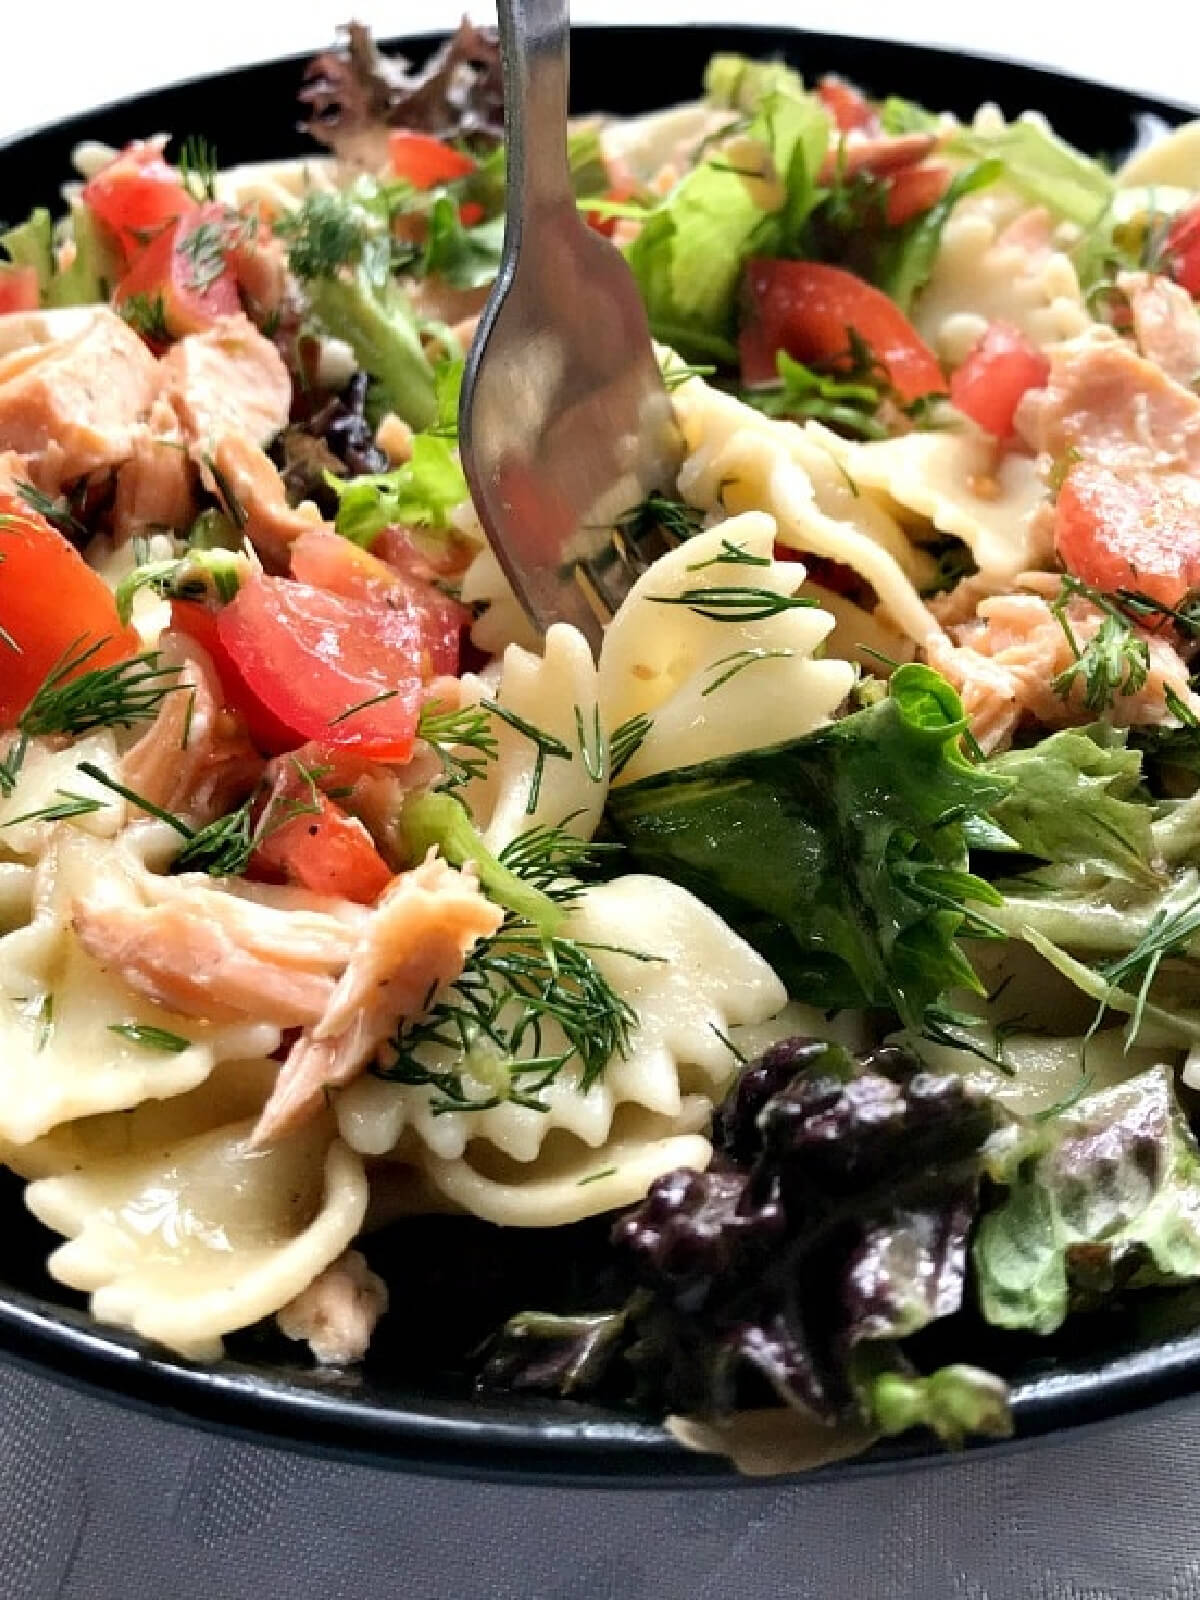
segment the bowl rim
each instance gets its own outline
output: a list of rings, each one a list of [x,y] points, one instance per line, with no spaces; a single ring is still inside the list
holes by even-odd
[[[229,1359],[208,1367],[190,1363],[128,1332],[94,1323],[84,1311],[0,1284],[0,1353],[33,1374],[97,1397],[130,1405],[160,1420],[198,1426],[244,1439],[381,1467],[482,1479],[588,1486],[657,1488],[762,1484],[736,1474],[726,1462],[686,1450],[659,1424],[630,1414],[559,1401],[553,1416],[512,1396],[500,1403],[429,1395],[382,1405],[356,1397],[354,1376],[336,1372],[275,1376]],[[1015,1439],[971,1442],[964,1453],[1016,1449],[1067,1428],[1094,1427],[1177,1400],[1200,1389],[1200,1325],[1190,1331],[1104,1359],[1035,1373],[1014,1384]],[[886,61],[918,60],[949,71],[964,60],[1019,77],[1048,98],[1065,84],[1111,100],[1131,116],[1152,116],[1174,124],[1200,115],[1199,108],[1011,56],[763,23],[698,21],[666,24],[651,18],[617,24],[584,23],[572,30],[578,43],[600,35],[659,32],[720,38],[728,49],[788,39],[844,59],[881,54]],[[299,69],[318,52],[309,49],[181,79],[0,136],[0,165],[47,139],[63,145],[85,139],[96,121],[136,114],[140,106],[184,93],[250,82],[263,72]],[[806,1483],[948,1462],[956,1458],[921,1438],[903,1438],[852,1460],[808,1472],[793,1480]],[[386,48],[425,53],[448,35],[442,28],[382,39]]]

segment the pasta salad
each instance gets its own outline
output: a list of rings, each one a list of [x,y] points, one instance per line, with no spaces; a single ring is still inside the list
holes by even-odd
[[[0,241],[0,1157],[59,1244],[47,1269],[108,1322],[202,1362],[233,1336],[302,1342],[319,1364],[388,1359],[385,1329],[439,1292],[394,1246],[411,1218],[456,1218],[478,1254],[546,1262],[462,1364],[471,1382],[648,1408],[691,1444],[735,1451],[739,1424],[758,1414],[815,1460],[921,1426],[948,1443],[1011,1431],[1003,1340],[1049,1335],[1134,1293],[1200,1279],[1200,1158],[1191,1121],[1200,1080],[1200,609],[1200,124],[1186,125],[1113,170],[1060,142],[1043,118],[983,107],[970,122],[776,63],[715,56],[697,101],[640,118],[576,121],[568,150],[581,213],[624,253],[644,298],[685,449],[675,489],[630,506],[613,531],[636,578],[597,655],[570,625],[534,636],[482,534],[455,451],[461,365],[501,256],[504,188],[500,70],[494,37],[467,24],[422,68],[381,56],[358,25],[304,76],[312,156],[224,169],[200,137],[79,148],[63,217],[39,208]]]

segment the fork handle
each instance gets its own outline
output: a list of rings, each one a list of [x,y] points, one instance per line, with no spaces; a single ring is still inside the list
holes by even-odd
[[[569,79],[569,0],[497,0],[503,56],[507,158],[507,222],[509,251],[519,244],[523,220],[551,207],[574,207],[566,138]]]

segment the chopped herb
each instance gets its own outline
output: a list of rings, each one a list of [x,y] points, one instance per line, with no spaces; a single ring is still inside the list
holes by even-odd
[[[607,753],[606,738],[601,720],[598,702],[593,708],[593,725],[590,731],[591,741],[589,745],[589,731],[586,727],[582,711],[578,705],[574,707],[579,749],[584,768],[590,780],[596,783],[603,781]]]
[[[191,1040],[152,1025],[131,1023],[109,1025],[109,1031],[149,1050],[178,1055],[191,1047]]]
[[[678,543],[685,542],[703,527],[703,513],[695,508],[659,494],[651,494],[619,519],[616,525],[618,531],[635,544],[647,536],[656,532]]]
[[[1191,598],[1179,607],[1172,607],[1140,591],[1119,588],[1114,597],[1123,609],[1138,619],[1147,618],[1171,622],[1189,639],[1200,638],[1200,598]]]
[[[711,664],[714,669],[724,666],[725,670],[702,690],[702,698],[710,695],[744,670],[757,662],[775,659],[788,659],[793,657],[795,652],[789,649],[770,649],[763,647],[756,647],[742,650],[721,658]]]
[[[727,538],[722,538],[720,552],[706,560],[688,564],[686,570],[692,572],[723,564],[744,566],[769,567],[773,565],[771,557],[753,555],[743,546],[735,543]]]
[[[546,759],[550,757],[569,761],[573,759],[570,749],[563,741],[539,728],[508,708],[490,700],[482,700],[480,705],[533,743],[537,752],[526,809],[527,814],[532,814],[536,809],[540,795]]]
[[[679,363],[668,367],[663,374],[663,383],[668,392],[672,393],[693,377],[708,378],[716,373],[716,366],[709,364],[691,364]]]
[[[332,727],[341,724],[351,717],[371,707],[391,700],[397,697],[399,691],[395,689],[386,689],[351,706],[330,720],[328,726]]]
[[[0,827],[9,828],[30,822],[56,822],[92,814],[101,809],[105,809],[106,803],[96,798],[77,795],[69,791],[55,790],[61,798],[38,809],[27,812],[0,823]]]
[[[790,610],[815,608],[819,602],[806,596],[794,595],[781,595],[769,590],[737,585],[685,590],[677,596],[648,596],[653,603],[686,607],[695,614],[710,620],[748,622],[768,619]]]
[[[229,221],[224,218],[218,220],[204,220],[182,233],[175,247],[176,254],[184,258],[188,264],[188,286],[197,294],[205,294],[220,279],[226,269],[231,230]],[[231,219],[238,220],[235,213],[230,213]]]
[[[1083,685],[1083,703],[1088,710],[1102,714],[1117,697],[1136,693],[1146,684],[1150,667],[1148,641],[1134,631],[1128,619],[1103,595],[1069,574],[1063,574],[1059,595],[1050,608],[1063,630],[1074,659],[1070,665],[1051,680],[1051,688],[1063,699],[1068,698],[1077,681]],[[1081,649],[1066,613],[1070,600],[1076,597],[1085,598],[1105,614],[1097,633]]]
[[[1129,1026],[1129,1039],[1135,1040],[1139,1032],[1150,990],[1163,959],[1186,953],[1188,944],[1200,930],[1200,889],[1179,907],[1172,909],[1165,905],[1157,912],[1143,936],[1127,954],[1098,968],[1101,975],[1111,987],[1128,989],[1135,982],[1138,986]],[[1097,1028],[1104,1013],[1103,1004],[1092,1027]]]
[[[598,1170],[577,1180],[577,1186],[582,1187],[615,1175],[618,1169],[615,1165]]]
[[[179,558],[140,562],[117,587],[115,597],[119,619],[126,624],[130,621],[136,594],[144,589],[169,598],[199,601],[214,601],[219,605],[227,604],[237,593],[247,569],[246,558],[224,549],[208,550],[196,549]]]
[[[141,337],[151,343],[162,344],[170,341],[171,333],[167,322],[165,304],[162,294],[135,293],[127,296],[118,303],[116,308],[124,321]]]
[[[108,640],[103,638],[87,645],[82,639],[72,644],[52,669],[23,712],[17,725],[26,737],[53,734],[79,735],[99,727],[129,727],[155,716],[166,696],[178,688],[179,667],[161,665],[158,651],[145,652],[112,665],[82,670]]]
[[[646,714],[639,714],[628,719],[615,730],[610,740],[610,779],[615,780],[633,758],[653,726],[652,718]]]
[[[435,750],[443,765],[443,787],[453,788],[485,775],[488,763],[495,760],[498,752],[498,742],[491,726],[491,711],[479,705],[443,710],[435,700],[422,706],[418,726],[418,736]]]
[[[183,141],[178,162],[180,177],[184,187],[198,203],[210,202],[216,199],[215,181],[218,169],[215,148],[202,136],[190,135]]]
[[[212,477],[218,499],[225,514],[239,532],[245,529],[248,519],[246,510],[231,485],[226,474],[217,464],[211,454],[206,453],[203,457],[203,463]]]
[[[41,996],[35,1014],[38,1025],[35,1046],[36,1052],[41,1053],[49,1043],[53,1035],[55,1023],[54,1018],[55,1004],[53,992],[46,992]]]
[[[69,504],[45,494],[32,483],[22,481],[15,484],[18,495],[35,512],[65,536],[74,541],[86,540],[89,535],[88,530],[72,513]]]

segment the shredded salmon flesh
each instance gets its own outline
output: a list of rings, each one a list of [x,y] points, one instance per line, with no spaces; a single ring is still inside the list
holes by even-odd
[[[974,619],[954,625],[925,643],[927,660],[959,691],[973,734],[986,753],[1005,747],[1021,724],[1030,720],[1050,728],[1083,724],[1095,718],[1082,701],[1082,686],[1077,679],[1065,699],[1052,688],[1052,681],[1076,660],[1064,630],[1042,594],[1011,593],[981,598]],[[1147,635],[1150,668],[1146,683],[1135,693],[1114,698],[1111,716],[1116,725],[1155,724],[1172,720],[1163,695],[1169,686],[1184,702],[1200,713],[1200,699],[1190,691],[1187,666],[1167,639]],[[1065,613],[1078,647],[1082,650],[1101,627],[1104,614],[1085,600],[1072,600]]]
[[[355,1078],[401,1020],[422,1015],[434,990],[460,976],[466,956],[477,941],[495,934],[504,914],[482,895],[471,870],[458,871],[432,853],[420,866],[397,877],[371,913],[346,967],[320,1017],[292,1047],[251,1138],[259,1146],[293,1130],[322,1108],[324,1091]]]
[[[323,1365],[342,1365],[359,1360],[367,1351],[378,1320],[388,1310],[389,1298],[386,1282],[372,1271],[360,1251],[348,1250],[315,1278],[311,1284],[277,1313],[276,1320],[281,1332],[290,1340],[307,1342],[316,1360]]]
[[[1164,276],[1140,272],[1118,274],[1117,285],[1129,302],[1136,342],[1143,356],[1157,365],[1173,380],[1190,389],[1200,377],[1200,314],[1187,291]]]
[[[122,899],[110,893],[81,897],[73,907],[73,928],[82,946],[101,967],[113,971],[134,990],[179,1013],[213,1021],[260,1020],[283,1026],[315,1025],[324,1014],[354,950],[365,912],[349,903],[321,899],[322,909],[312,909],[318,897],[278,894],[274,905],[222,890],[194,873],[171,879],[145,878],[142,902],[135,891]]]

